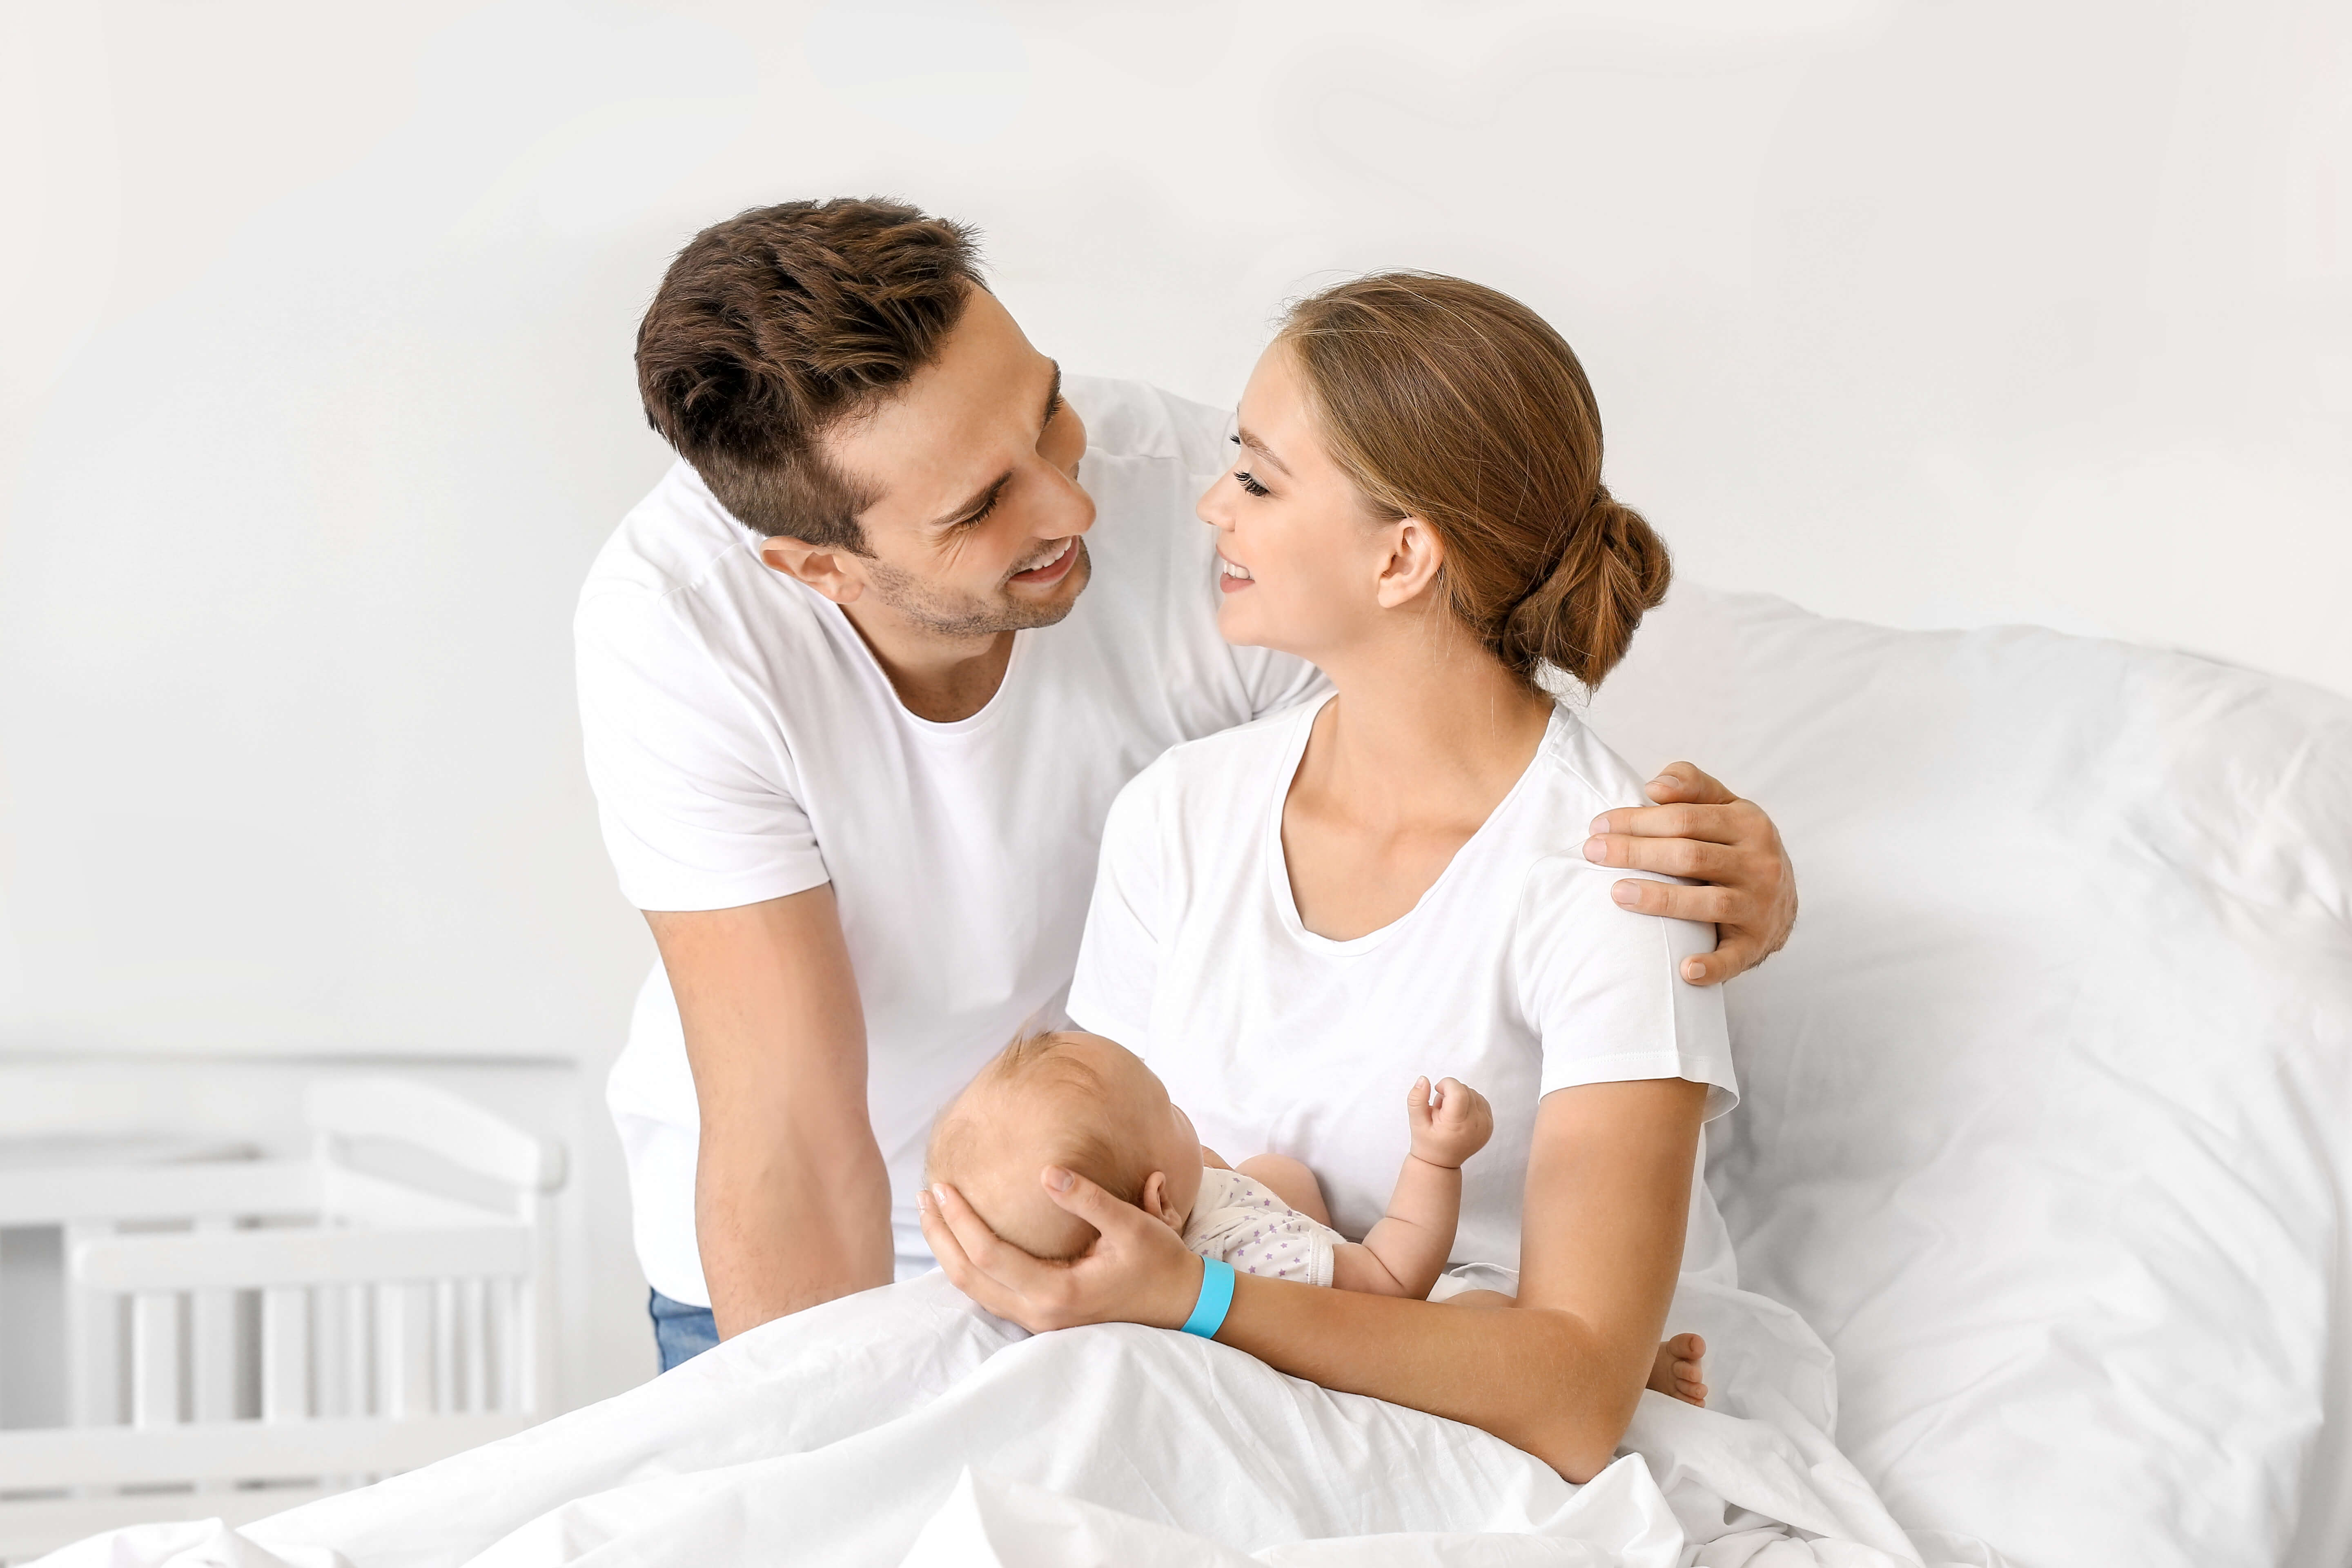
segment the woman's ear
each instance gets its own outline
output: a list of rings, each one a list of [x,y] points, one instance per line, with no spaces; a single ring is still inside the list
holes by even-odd
[[[1444,563],[1445,547],[1434,530],[1423,519],[1408,516],[1393,525],[1391,548],[1381,569],[1376,594],[1381,608],[1395,608],[1410,604],[1435,582]]]
[[[837,604],[847,605],[859,599],[866,581],[846,552],[834,548],[822,548],[788,536],[770,536],[762,542],[759,555],[769,568],[802,583]]]

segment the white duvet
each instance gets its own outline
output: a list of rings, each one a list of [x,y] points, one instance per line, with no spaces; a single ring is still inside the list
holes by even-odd
[[[974,1307],[937,1273],[766,1325],[629,1394],[425,1469],[232,1531],[215,1525],[148,1526],[83,1545],[53,1563],[287,1568],[552,1568],[558,1564],[987,1564],[1028,1568],[1260,1561],[1286,1563],[1550,1565],[1890,1568],[1921,1557],[1824,1434],[1834,1421],[1827,1352],[1792,1313],[1724,1287],[1687,1284],[1674,1315],[1711,1340],[1717,1406],[1706,1412],[1647,1394],[1616,1465],[1582,1489],[1476,1429],[1286,1377],[1228,1346],[1123,1324],[1032,1337]],[[1931,1561],[1988,1562],[1984,1555],[1930,1542]]]
[[[1911,634],[1814,617],[1775,600],[1679,590],[1592,708],[1595,726],[1638,767],[1691,755],[1771,807],[1797,860],[1806,909],[1789,950],[1729,992],[1744,1103],[1711,1137],[1710,1183],[1736,1242],[1742,1282],[1788,1307],[1688,1281],[1669,1323],[1707,1334],[1715,1407],[1703,1413],[1647,1394],[1619,1462],[1582,1489],[1474,1429],[1286,1379],[1227,1347],[1124,1326],[1026,1338],[965,1304],[939,1277],[842,1301],[750,1334],[631,1394],[429,1469],[246,1527],[150,1526],[74,1547],[58,1563],[317,1568],[592,1563],[1686,1564],[1728,1568],[1921,1562],[2338,1568],[2352,1559],[2352,702],[2205,660],[2026,629]]]

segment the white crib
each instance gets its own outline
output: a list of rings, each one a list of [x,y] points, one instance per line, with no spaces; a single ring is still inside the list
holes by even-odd
[[[444,1091],[401,1079],[361,1078],[316,1082],[304,1097],[313,1151],[307,1160],[213,1158],[176,1163],[56,1165],[0,1171],[0,1226],[62,1229],[67,1427],[0,1431],[0,1563],[13,1563],[101,1529],[152,1519],[252,1519],[515,1432],[546,1414],[553,1343],[547,1197],[564,1182],[564,1151]],[[380,1173],[403,1163],[425,1174],[415,1180]]]

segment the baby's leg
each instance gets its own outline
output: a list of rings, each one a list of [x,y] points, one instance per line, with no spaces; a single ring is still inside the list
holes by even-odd
[[[1234,1169],[1265,1185],[1292,1208],[1328,1226],[1332,1224],[1317,1179],[1309,1168],[1291,1157],[1269,1153],[1257,1155],[1241,1162]]]

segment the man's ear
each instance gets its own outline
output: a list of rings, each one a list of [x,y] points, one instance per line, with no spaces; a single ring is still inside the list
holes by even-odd
[[[1167,1195],[1168,1183],[1164,1172],[1154,1172],[1147,1179],[1140,1193],[1139,1205],[1149,1215],[1175,1229],[1180,1227]]]
[[[1424,520],[1408,516],[1392,526],[1391,545],[1381,568],[1377,588],[1378,601],[1382,608],[1395,608],[1412,603],[1435,582],[1444,560],[1444,546],[1435,531]]]
[[[847,605],[859,599],[866,582],[856,556],[838,547],[821,547],[787,535],[766,537],[760,548],[761,558],[771,569],[800,582],[837,604]]]

